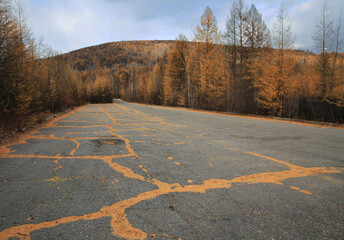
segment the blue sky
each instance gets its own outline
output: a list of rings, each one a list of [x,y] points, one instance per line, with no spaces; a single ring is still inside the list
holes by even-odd
[[[199,24],[201,15],[207,5],[211,8],[217,20],[220,31],[224,31],[227,16],[234,0],[207,0],[203,1],[197,0],[23,0],[26,13],[28,26],[37,38],[43,37],[44,41],[55,49],[64,52],[102,43],[126,40],[166,40],[175,39],[180,33],[184,33],[191,41],[193,37],[193,29]],[[292,21],[292,25],[296,38],[296,48],[312,49],[313,44],[312,37],[316,16],[320,11],[321,0],[286,0],[285,5],[289,7],[289,15]],[[254,3],[262,14],[267,26],[271,28],[278,12],[280,1],[276,0],[262,0],[258,1],[246,0],[248,4]],[[332,16],[336,16],[344,5],[343,0],[329,0],[329,9],[332,13]]]

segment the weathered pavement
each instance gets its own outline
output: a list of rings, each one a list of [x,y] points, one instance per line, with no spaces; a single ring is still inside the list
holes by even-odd
[[[285,122],[219,115],[131,104],[116,100],[116,104],[88,105],[61,117],[24,137],[19,143],[0,148],[0,239],[16,238],[23,239],[218,239],[344,239],[344,130],[300,125]]]

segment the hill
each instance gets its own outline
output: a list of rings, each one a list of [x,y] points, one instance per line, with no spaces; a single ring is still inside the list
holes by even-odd
[[[126,41],[106,43],[73,51],[63,55],[68,62],[72,64],[73,68],[79,71],[91,71],[97,69],[114,69],[136,67],[148,67],[155,64],[171,49],[173,41]]]
[[[125,97],[124,95],[123,88],[126,88],[125,84],[133,84],[138,80],[138,76],[148,75],[152,72],[155,65],[159,64],[162,66],[166,63],[167,55],[172,47],[173,41],[124,41],[120,42],[113,42],[85,48],[74,51],[63,55],[64,60],[82,75],[84,82],[90,82],[95,81],[97,74],[111,81],[113,85],[114,95],[116,97]],[[162,103],[161,101],[157,101],[156,104]],[[134,101],[139,99],[133,98]],[[131,93],[132,97],[135,94]]]
[[[84,83],[90,84],[100,77],[111,83],[114,96],[122,98],[126,100],[151,104],[167,105],[250,114],[258,114],[336,122],[343,122],[343,91],[341,87],[344,72],[343,68],[344,60],[343,54],[329,54],[329,70],[324,81],[319,70],[319,56],[310,52],[285,50],[283,54],[283,61],[279,51],[269,48],[251,48],[247,47],[239,49],[234,47],[196,42],[188,42],[182,39],[178,41],[129,41],[108,43],[77,50],[63,55],[64,61],[80,73]],[[91,100],[98,103],[98,99]]]

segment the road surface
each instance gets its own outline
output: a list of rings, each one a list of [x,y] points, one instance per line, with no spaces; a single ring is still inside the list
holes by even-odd
[[[4,146],[0,149],[0,239],[125,239],[344,239],[344,129],[330,128],[254,118],[221,115],[168,108],[146,106],[115,100],[114,104],[87,105],[62,116],[25,135],[15,144]]]

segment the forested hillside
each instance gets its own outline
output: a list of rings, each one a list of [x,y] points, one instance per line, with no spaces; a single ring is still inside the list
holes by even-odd
[[[167,59],[167,55],[172,47],[173,41],[129,41],[127,42],[114,42],[86,48],[71,52],[62,56],[66,62],[75,69],[79,71],[84,82],[94,82],[98,76],[104,80],[113,87],[113,93],[115,97],[121,97],[127,100],[159,104],[163,104],[163,84],[164,70]],[[161,75],[156,76],[156,85],[152,86],[152,73]]]
[[[81,73],[83,82],[93,82],[99,76],[113,86],[114,95],[130,101],[152,104],[179,106],[191,108],[249,114],[259,114],[321,121],[344,122],[344,55],[339,52],[341,44],[340,20],[335,28],[334,23],[329,21],[325,5],[316,25],[317,30],[314,35],[314,47],[318,54],[309,51],[291,50],[295,40],[288,21],[286,10],[281,5],[274,29],[268,29],[255,5],[247,6],[244,0],[239,0],[233,3],[226,25],[226,32],[220,33],[218,29],[216,19],[209,7],[205,9],[199,25],[194,29],[194,38],[189,40],[182,34],[174,41],[135,41],[110,43],[78,50],[64,55],[66,62]]]
[[[343,54],[329,53],[331,68],[335,69],[329,75],[325,86],[321,79],[321,73],[318,69],[320,55],[303,51],[284,50],[282,56],[281,51],[267,47],[263,48],[237,48],[226,45],[189,42],[182,38],[175,41],[136,41],[108,43],[79,50],[63,55],[68,64],[80,72],[83,82],[94,82],[96,78],[101,76],[113,86],[115,97],[120,97],[125,100],[151,104],[179,106],[202,109],[251,114],[260,114],[314,120],[336,122],[343,122],[343,96],[344,58]],[[208,53],[210,56],[201,56]],[[234,61],[234,57],[240,58]]]
[[[0,135],[4,136],[5,132],[39,120],[42,113],[61,111],[67,108],[90,102],[95,103],[112,102],[113,97],[119,97],[125,100],[143,103],[174,106],[246,114],[256,114],[340,123],[344,123],[344,54],[340,52],[342,40],[340,18],[337,24],[330,19],[325,4],[315,24],[314,43],[314,52],[293,49],[295,38],[291,30],[286,11],[281,5],[274,29],[268,29],[255,5],[248,6],[243,0],[234,2],[228,16],[225,32],[218,31],[216,18],[209,7],[205,9],[199,24],[194,30],[192,39],[187,39],[183,34],[173,41],[129,41],[108,43],[81,49],[64,54],[58,54],[33,37],[18,13],[17,15],[8,1],[0,0],[0,62]]]
[[[151,104],[166,105],[250,114],[258,114],[314,120],[336,122],[343,122],[344,90],[343,86],[344,70],[344,55],[332,53],[328,55],[331,68],[330,74],[326,75],[326,82],[322,82],[321,73],[318,68],[320,55],[309,52],[287,50],[281,51],[267,47],[263,48],[236,47],[225,45],[199,42],[188,42],[183,38],[176,41],[140,41],[109,43],[72,52],[63,56],[69,65],[80,72],[83,82],[96,82],[97,76],[114,87],[114,97],[120,97],[125,100]]]

